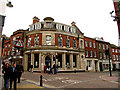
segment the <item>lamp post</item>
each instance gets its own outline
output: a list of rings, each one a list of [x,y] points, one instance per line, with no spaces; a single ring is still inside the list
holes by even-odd
[[[2,89],[2,64],[1,66],[2,62],[2,43],[1,38],[2,40],[2,31],[4,26],[5,16],[5,10],[6,6],[10,7],[14,7],[13,6],[11,2],[7,0],[7,2],[6,4],[6,0],[0,0],[0,90]]]
[[[108,55],[109,61],[109,66],[110,78],[112,76],[111,67],[110,59],[110,55],[109,48],[105,50],[105,55]]]

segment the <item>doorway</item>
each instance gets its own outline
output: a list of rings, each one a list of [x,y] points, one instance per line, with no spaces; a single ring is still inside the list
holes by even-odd
[[[50,68],[51,66],[51,59],[50,55],[49,55],[45,57],[45,64],[47,68]]]

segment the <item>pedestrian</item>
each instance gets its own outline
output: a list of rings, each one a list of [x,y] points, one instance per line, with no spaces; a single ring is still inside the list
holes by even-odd
[[[47,68],[45,64],[44,66],[44,73],[48,72],[47,71]]]
[[[30,71],[33,72],[33,65],[31,63],[30,67]]]
[[[53,68],[53,74],[56,74],[56,65],[54,63]]]
[[[5,85],[4,83],[5,86],[3,86],[7,89],[5,90],[8,90],[9,84],[10,71],[10,68],[8,63],[6,63],[6,65],[4,69],[3,68],[4,76],[4,81]]]
[[[10,67],[10,90],[12,87],[12,83],[16,77],[16,75],[15,68],[16,70],[15,65],[14,63],[13,66]]]
[[[16,71],[18,82],[19,83],[20,83],[20,79],[22,75],[22,72],[24,72],[23,65],[18,61],[17,60]]]

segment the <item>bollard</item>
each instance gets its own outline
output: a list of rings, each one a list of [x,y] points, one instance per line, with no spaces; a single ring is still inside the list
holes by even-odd
[[[42,75],[40,75],[40,85],[42,88]]]

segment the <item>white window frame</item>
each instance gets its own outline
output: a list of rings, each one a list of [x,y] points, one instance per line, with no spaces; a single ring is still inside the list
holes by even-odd
[[[89,47],[92,47],[92,42],[90,40],[89,45]]]
[[[34,38],[34,44],[35,48],[37,46],[39,46],[39,37],[37,36],[35,37]]]
[[[28,42],[27,46],[30,47],[31,45],[31,38],[28,38]]]
[[[113,55],[113,59],[115,62],[115,55]]]
[[[118,62],[119,58],[118,60],[118,55],[116,55],[116,59]]]
[[[92,51],[90,51],[90,57],[94,56],[93,55]]]
[[[62,39],[62,37],[58,37],[58,46],[63,46]]]
[[[85,53],[86,57],[88,57],[88,50],[86,50]]]
[[[88,44],[86,40],[85,41],[85,47],[88,47]]]
[[[51,35],[46,35],[46,45],[51,45]]]
[[[96,45],[94,41],[93,46],[95,49],[96,47]]]
[[[76,41],[77,40],[73,39],[73,48],[76,48],[77,46]]]
[[[70,39],[68,38],[66,38],[66,47],[70,47]]]
[[[95,50],[94,53],[94,57],[97,57],[97,54]]]

